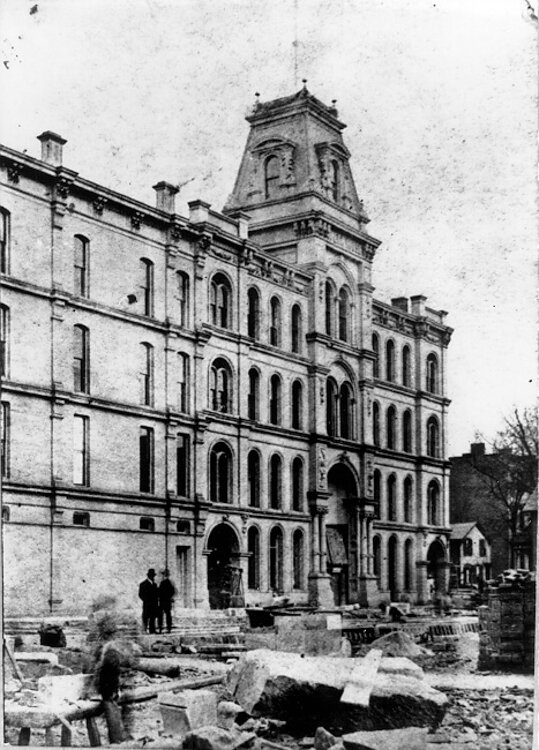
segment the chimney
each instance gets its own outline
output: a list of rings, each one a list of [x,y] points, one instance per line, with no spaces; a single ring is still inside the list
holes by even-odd
[[[397,308],[406,313],[408,313],[408,298],[406,297],[391,298],[391,303],[393,307]]]
[[[188,203],[189,211],[189,221],[194,224],[207,222],[209,217],[208,216],[209,209],[211,204],[206,203],[201,200],[195,200]]]
[[[165,181],[161,181],[152,187],[156,193],[156,209],[169,213],[175,213],[175,195],[179,192],[179,188]]]
[[[37,137],[41,142],[42,146],[41,155],[41,160],[55,167],[62,165],[62,157],[63,145],[68,142],[57,134],[51,131],[46,131]]]
[[[471,456],[477,458],[485,455],[485,443],[472,443],[470,446],[470,450]]]
[[[236,210],[229,213],[228,214],[229,217],[236,220],[238,224],[238,237],[241,239],[248,239],[249,233],[248,227],[250,215],[240,210]]]
[[[412,305],[412,314],[416,316],[423,317],[425,316],[425,305],[427,297],[420,295],[415,295],[410,298]]]

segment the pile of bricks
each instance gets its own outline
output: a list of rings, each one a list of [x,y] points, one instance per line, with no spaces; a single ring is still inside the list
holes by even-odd
[[[517,585],[513,583],[503,583],[488,590],[488,605],[479,608],[480,635],[479,669],[494,669],[505,668],[523,670],[527,672],[534,672],[535,626],[535,581],[530,579]]]

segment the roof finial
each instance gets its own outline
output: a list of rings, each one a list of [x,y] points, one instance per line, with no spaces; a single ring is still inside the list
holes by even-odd
[[[308,79],[304,78],[302,80],[303,85],[303,89],[306,90],[307,90],[307,80]]]
[[[338,112],[336,107],[337,99],[333,99],[331,102],[330,112],[336,116],[337,116]]]
[[[260,107],[260,94],[259,92],[255,92],[255,101],[253,109],[256,110]]]

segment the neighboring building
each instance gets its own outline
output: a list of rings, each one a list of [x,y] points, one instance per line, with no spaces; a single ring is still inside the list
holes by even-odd
[[[452,525],[467,522],[477,522],[488,538],[491,545],[492,576],[496,576],[506,569],[518,566],[519,558],[523,556],[528,562],[533,554],[529,531],[522,530],[523,519],[522,514],[529,494],[522,489],[529,473],[527,469],[529,462],[534,460],[528,457],[516,455],[505,449],[499,452],[486,453],[484,443],[472,443],[469,452],[450,459],[450,516]],[[492,488],[496,483],[494,479],[499,478],[498,487],[502,489],[511,489],[512,485],[507,482],[507,477],[512,471],[515,477],[515,497],[506,492],[514,507],[516,536],[513,541],[507,506],[494,493]],[[526,523],[532,519],[533,515],[525,514]]]
[[[451,589],[466,587],[477,585],[481,587],[490,577],[490,544],[476,522],[453,524],[450,539],[451,577],[450,581]]]
[[[446,456],[446,350],[451,334],[443,312],[427,308],[425,297],[398,298],[387,304],[374,299],[370,271],[379,241],[366,232],[367,216],[356,191],[336,109],[324,105],[304,89],[292,96],[255,106],[248,120],[251,128],[235,187],[223,214],[201,201],[190,202],[188,220],[174,213],[175,186],[159,182],[155,209],[85,179],[62,165],[65,140],[51,132],[41,134],[42,159],[0,147],[2,224],[2,435],[4,591],[5,614],[80,613],[102,591],[117,595],[123,604],[136,604],[136,590],[148,567],[169,567],[178,590],[176,606],[204,608],[241,604],[240,571],[246,603],[268,603],[276,591],[296,602],[372,604],[402,596],[418,602],[428,598],[427,577],[435,575],[439,589],[447,588],[449,571],[448,462]]]
[[[523,505],[519,520],[519,526],[517,536],[515,541],[516,567],[525,570],[535,571],[537,567],[537,538],[538,528],[537,524],[538,508],[538,492],[536,488],[532,494],[528,495]]]

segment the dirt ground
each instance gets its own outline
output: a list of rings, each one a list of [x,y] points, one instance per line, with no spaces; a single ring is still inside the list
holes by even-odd
[[[467,647],[453,648],[430,655],[419,656],[413,659],[424,669],[429,682],[448,694],[450,703],[443,722],[432,739],[435,743],[432,748],[458,750],[462,748],[469,750],[525,750],[532,748],[533,684],[531,678],[524,676],[513,677],[509,674],[476,672],[476,648],[470,642]],[[178,741],[164,732],[157,698],[143,703],[134,704],[125,708],[124,721],[132,739],[121,744],[126,747],[178,748]],[[224,663],[200,658],[186,658],[181,678],[205,676],[223,670]],[[264,732],[267,738],[291,747],[310,748],[313,738],[292,738],[281,729],[272,731],[271,726]],[[142,672],[131,673],[128,687],[138,687],[155,683],[166,685],[167,679],[162,677],[150,677]],[[82,747],[89,745],[84,722],[73,723],[73,746]],[[33,730],[32,745],[43,746],[45,742],[44,731]],[[18,730],[6,728],[6,742],[17,745]],[[100,716],[97,720],[103,744],[107,743],[107,732],[104,719]],[[225,685],[216,688],[222,698],[228,697]],[[60,729],[55,731],[55,745],[60,745]],[[441,688],[436,682],[446,684]],[[321,716],[320,725],[325,724]]]

